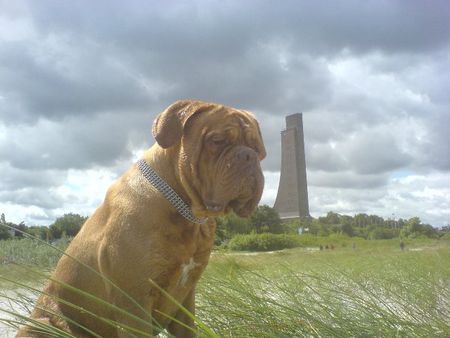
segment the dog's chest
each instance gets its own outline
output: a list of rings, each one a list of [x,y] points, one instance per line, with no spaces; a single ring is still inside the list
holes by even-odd
[[[187,297],[194,290],[196,285],[208,263],[213,244],[214,236],[214,224],[203,229],[196,227],[190,229],[186,227],[184,231],[164,237],[167,239],[162,246],[158,256],[162,259],[152,260],[153,267],[159,266],[161,269],[152,269],[153,277],[152,279],[178,302],[183,304]],[[163,313],[172,314],[177,311],[177,306],[161,293],[157,292],[158,296],[153,308]],[[166,248],[161,256],[162,248]]]
[[[177,263],[173,264],[172,268],[168,269],[168,277],[166,290],[176,299],[180,301],[194,288],[201,276],[208,263],[210,252],[209,251],[199,254],[197,253],[193,255],[187,255],[182,258],[178,257]]]
[[[177,293],[176,289],[177,290],[182,292],[191,289],[197,282],[208,263],[209,257],[209,252],[205,252],[200,255],[187,256],[180,260],[179,259],[177,263],[172,270],[172,275],[169,282],[171,289]]]
[[[202,264],[195,261],[193,257],[191,257],[189,261],[185,263],[181,264],[180,268],[178,269],[180,270],[178,279],[177,284],[178,287],[185,287],[190,277],[193,273],[195,269],[199,268]]]
[[[178,236],[178,242],[171,242],[173,248],[175,246],[179,249],[170,253],[172,265],[170,281],[171,286],[175,286],[177,288],[188,288],[197,282],[202,272],[208,263],[213,244],[214,236],[214,225],[207,225],[203,226],[196,226],[195,230],[187,228]]]
[[[180,304],[184,304],[187,296],[193,291],[207,264],[207,258],[203,256],[199,257],[194,255],[181,261],[179,261],[177,265],[167,270],[165,275],[166,285],[163,281],[160,285],[167,293]],[[167,318],[159,316],[159,313],[164,313],[173,316],[179,309],[175,303],[166,296],[158,292],[159,296],[158,299],[154,305],[154,309],[158,310],[154,314],[156,320],[160,321],[163,326]]]

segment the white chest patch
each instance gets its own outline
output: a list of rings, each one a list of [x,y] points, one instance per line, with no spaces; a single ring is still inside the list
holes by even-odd
[[[181,274],[178,282],[178,286],[184,287],[189,277],[189,273],[198,266],[202,265],[198,263],[195,263],[194,259],[191,257],[188,263],[184,264],[181,265]]]

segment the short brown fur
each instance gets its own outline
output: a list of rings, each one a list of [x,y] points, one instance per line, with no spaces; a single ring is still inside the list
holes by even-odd
[[[194,322],[163,294],[161,288],[194,314],[195,287],[208,262],[213,244],[215,231],[215,217],[233,210],[243,216],[248,216],[256,206],[261,196],[263,185],[263,179],[259,161],[266,156],[258,124],[250,113],[216,104],[187,100],[176,102],[161,113],[155,122],[153,130],[157,143],[144,153],[143,158],[190,206],[197,217],[208,217],[208,222],[203,225],[191,223],[178,214],[171,204],[144,178],[135,163],[108,190],[104,201],[86,222],[59,262],[43,294],[38,300],[31,317],[45,324],[49,324],[79,337],[91,337],[89,333],[71,322],[73,321],[104,337],[130,337],[124,331],[93,316],[89,312],[149,334],[157,334],[151,324],[153,320],[177,337],[193,337],[194,333],[170,318],[174,318],[194,329]],[[80,289],[104,300],[142,319],[138,321],[69,289],[64,284]],[[35,332],[30,326],[25,326],[18,332],[17,337],[49,337]],[[85,311],[67,305],[71,302]],[[145,336],[135,331],[136,337]],[[97,273],[105,276],[108,280],[101,278]],[[112,281],[122,292],[108,281]]]

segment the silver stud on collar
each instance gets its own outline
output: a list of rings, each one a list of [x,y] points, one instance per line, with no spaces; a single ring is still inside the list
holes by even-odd
[[[159,176],[153,168],[148,165],[144,159],[140,159],[137,164],[141,172],[146,179],[165,197],[184,218],[193,223],[200,224],[206,224],[208,218],[198,218],[193,215],[191,209],[171,187]]]

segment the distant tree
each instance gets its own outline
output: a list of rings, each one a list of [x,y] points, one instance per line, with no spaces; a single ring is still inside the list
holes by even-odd
[[[320,227],[320,224],[318,220],[313,218],[311,218],[308,225],[309,231],[308,233],[313,235],[317,235],[319,231]]]
[[[439,233],[437,229],[428,224],[422,224],[421,234],[426,236],[430,238],[437,238],[439,237]]]
[[[13,237],[10,231],[7,227],[2,224],[0,226],[0,240],[4,240],[9,239]]]
[[[340,224],[340,215],[334,212],[330,211],[329,211],[325,217],[319,217],[319,222],[323,224],[335,225]]]
[[[377,239],[390,239],[394,238],[398,236],[398,230],[385,227],[376,227],[371,231],[370,232],[368,238],[376,240]]]
[[[406,222],[404,219],[400,218],[396,223],[396,226],[401,229],[405,226]]]
[[[13,237],[13,232],[10,227],[12,223],[10,223],[6,222],[6,219],[4,213],[2,213],[0,217],[0,240],[4,240],[9,239]]]
[[[23,238],[25,233],[27,232],[28,228],[23,221],[21,223],[17,224],[9,223],[11,227],[18,231],[13,232],[16,234],[14,236],[18,238]]]
[[[233,213],[229,213],[231,214],[225,216],[217,218],[216,241],[215,239],[216,244],[220,244],[230,239],[237,234],[246,234],[250,233],[252,229],[249,223],[248,219],[243,218],[239,217]]]
[[[403,228],[401,232],[402,236],[409,237],[413,237],[424,236],[432,238],[437,237],[438,237],[438,233],[437,229],[433,228],[431,225],[422,223],[419,217],[413,217],[408,220]]]
[[[369,229],[366,227],[353,227],[353,230],[354,236],[359,237],[366,239],[368,239],[369,235]]]
[[[328,236],[331,232],[331,227],[327,224],[321,223],[319,218],[318,228],[317,235],[322,236]]]
[[[350,223],[343,223],[341,227],[342,233],[343,233],[351,237],[354,236],[354,232],[353,228]]]
[[[47,240],[50,235],[50,229],[46,226],[31,226],[27,228],[27,233],[33,236],[43,240]]]
[[[49,231],[50,237],[53,241],[53,239],[58,239],[62,237],[62,229],[60,227],[55,225],[56,224],[51,224],[49,227]]]
[[[408,234],[416,233],[420,232],[421,228],[421,221],[419,217],[413,217],[407,221],[406,228]]]
[[[251,216],[249,220],[251,227],[258,232],[282,233],[284,229],[283,225],[277,211],[273,208],[266,205],[258,206],[254,213]]]
[[[384,224],[385,223],[383,218],[379,216],[375,215],[369,215],[368,217],[369,225],[383,226]]]
[[[353,217],[351,216],[345,215],[341,215],[340,218],[340,223],[343,224],[347,224],[352,225],[353,223]]]
[[[70,213],[64,215],[61,217],[57,218],[55,222],[50,226],[50,231],[52,239],[57,239],[62,237],[63,235],[71,237],[75,236],[79,231],[86,220],[88,218],[77,214]]]
[[[450,225],[448,225],[441,227],[438,231],[438,235],[439,237],[448,236],[450,233]]]
[[[357,227],[365,227],[369,225],[369,217],[367,214],[361,213],[356,215],[355,215],[353,219],[353,225]]]

